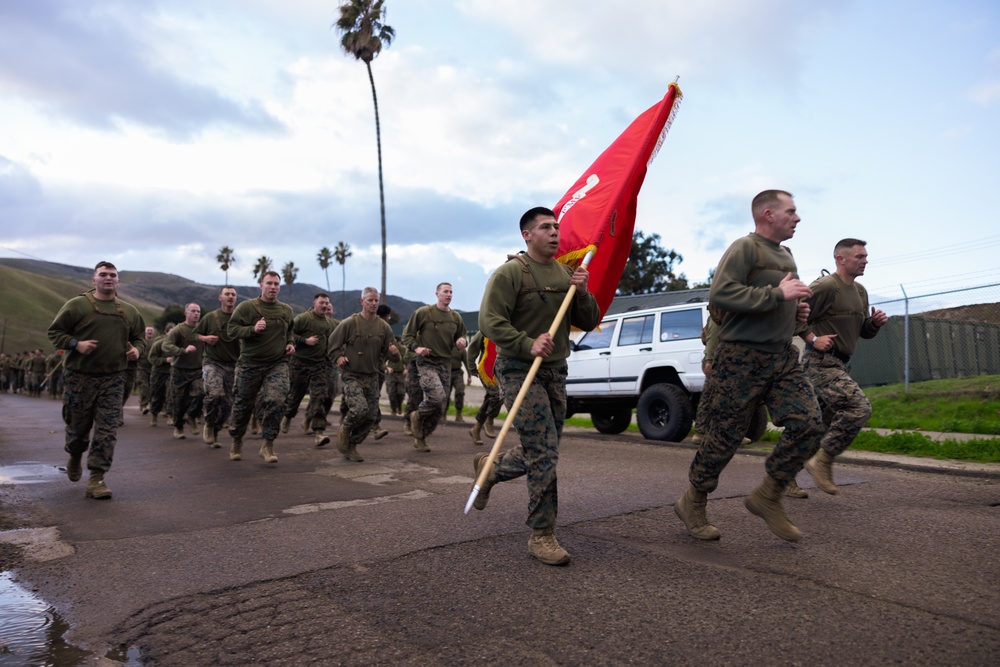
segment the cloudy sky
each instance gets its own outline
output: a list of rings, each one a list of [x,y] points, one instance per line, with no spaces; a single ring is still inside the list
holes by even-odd
[[[867,239],[872,263],[864,281],[873,295],[917,294],[1000,282],[1000,5],[994,0],[872,0],[808,2],[797,0],[385,0],[397,38],[373,63],[381,120],[389,252],[388,292],[429,303],[438,281],[455,283],[455,308],[476,310],[488,275],[506,255],[523,247],[516,225],[521,212],[534,205],[552,206],[611,141],[679,75],[684,103],[640,195],[637,229],[656,234],[685,258],[679,268],[692,281],[704,280],[729,242],[750,231],[749,200],[771,186],[793,191],[803,220],[791,245],[805,280],[832,266],[831,247],[845,235]],[[257,256],[300,266],[299,281],[327,284],[315,257],[320,247],[351,244],[345,279],[348,290],[380,283],[379,205],[373,104],[365,65],[342,53],[334,29],[337,0],[0,0],[0,256],[37,258],[80,266],[111,258],[123,270],[161,270],[213,285],[223,281],[215,256],[223,244],[236,249],[230,281],[249,285]],[[330,268],[331,288],[341,288],[340,266]]]

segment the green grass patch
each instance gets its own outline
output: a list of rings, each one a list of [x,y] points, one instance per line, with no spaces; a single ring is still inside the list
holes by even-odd
[[[961,441],[949,439],[934,442],[929,436],[916,432],[898,432],[884,435],[871,431],[863,430],[851,445],[850,450],[878,452],[882,453],[988,463],[1000,463],[1000,438],[983,438]],[[769,429],[757,444],[777,442],[781,431]]]
[[[864,391],[873,405],[873,415],[867,426],[879,428],[986,434],[1000,434],[1000,375],[981,376],[911,383],[907,392],[902,384],[868,388]]]

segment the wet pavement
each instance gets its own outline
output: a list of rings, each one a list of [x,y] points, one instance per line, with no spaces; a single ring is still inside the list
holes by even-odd
[[[82,482],[73,485],[57,472],[63,462],[58,403],[0,395],[0,474],[24,483],[0,483],[0,514],[17,516],[20,529],[0,532],[24,554],[10,577],[30,599],[20,605],[48,611],[70,628],[55,639],[56,620],[48,622],[47,640],[90,652],[80,664],[206,665],[211,664],[435,665],[766,664],[846,665],[879,663],[993,665],[1000,646],[1000,467],[947,474],[910,468],[908,461],[854,462],[835,468],[841,493],[832,497],[814,490],[808,475],[798,481],[813,497],[784,504],[806,537],[795,546],[776,539],[741,503],[763,475],[763,453],[738,452],[709,503],[709,514],[724,536],[718,543],[691,540],[673,514],[672,503],[684,491],[691,448],[650,444],[637,437],[575,432],[566,436],[560,458],[560,540],[575,558],[568,568],[546,567],[527,556],[523,481],[498,485],[485,512],[461,513],[473,482],[468,425],[448,423],[429,439],[431,454],[415,453],[397,418],[384,420],[391,436],[359,447],[367,461],[353,465],[295,431],[277,440],[278,465],[265,465],[255,456],[259,440],[247,440],[245,460],[235,464],[194,437],[174,442],[168,428],[151,429],[136,412],[129,413],[109,479],[114,500],[84,500]]]

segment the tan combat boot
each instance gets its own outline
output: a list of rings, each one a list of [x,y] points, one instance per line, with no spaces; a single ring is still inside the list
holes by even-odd
[[[273,441],[265,440],[260,450],[259,454],[263,458],[265,463],[275,463],[279,460],[274,453],[273,448]]]
[[[839,492],[832,478],[832,468],[833,458],[827,451],[820,448],[814,456],[805,463],[805,469],[811,476],[817,488],[829,494],[835,495]]]
[[[470,430],[470,434],[472,438],[474,444],[480,446],[484,444],[481,435],[483,425],[478,422],[476,422]]]
[[[456,413],[455,422],[458,423],[463,423],[465,422],[464,417],[462,412],[457,410]]]
[[[347,453],[345,454],[345,458],[350,461],[355,462],[363,462],[364,460],[362,456],[358,452],[355,445],[349,443]]]
[[[496,438],[496,433],[494,425],[494,420],[490,417],[483,425],[483,431],[488,437],[492,438]]]
[[[721,535],[717,528],[708,521],[706,513],[707,501],[707,493],[702,492],[689,485],[688,489],[682,497],[675,502],[674,507],[675,513],[684,524],[690,535],[700,540],[719,540]]]
[[[491,488],[496,482],[496,468],[491,466],[491,470],[488,474],[473,503],[473,507],[478,510],[483,510],[487,505]],[[489,456],[487,453],[479,453],[474,458],[475,483],[478,479],[484,465]]]
[[[175,427],[173,431],[173,439],[185,439],[186,437],[183,427]]]
[[[773,533],[782,539],[792,542],[797,541],[801,538],[801,532],[788,518],[781,503],[781,498],[783,490],[779,482],[768,475],[764,480],[745,500],[744,504],[747,510],[763,519]]]
[[[241,438],[234,438],[231,444],[229,457],[231,461],[240,461],[242,457],[241,455],[242,447],[242,442]]]
[[[704,441],[704,435],[695,431],[691,437],[692,444],[699,445]]]
[[[314,435],[314,442],[316,447],[322,447],[326,445],[330,442],[330,438],[322,432],[316,432]]]
[[[412,412],[410,417],[406,417],[404,413],[404,424],[403,431],[404,435],[409,436],[413,436],[412,428],[411,427],[410,420],[412,416]]]
[[[189,426],[191,430],[192,435],[197,436],[199,435],[201,430],[199,424],[199,420],[195,417],[188,416],[186,422]]]
[[[208,445],[215,448],[219,446],[216,439],[215,434],[215,430],[206,422],[203,429],[202,436],[203,441]]]
[[[552,530],[533,530],[532,535],[529,539],[528,544],[528,553],[546,565],[565,565],[569,563],[571,559],[570,555],[566,550],[561,547],[556,539]]]
[[[77,454],[70,454],[66,466],[67,478],[74,483],[80,480],[82,475],[82,453]]]
[[[422,452],[431,452],[430,448],[426,444],[422,430],[422,426],[420,414],[414,410],[410,417],[410,423],[412,434],[414,438],[414,448]]]
[[[348,437],[349,435],[347,430],[342,424],[338,430],[337,439],[337,450],[346,458],[349,451]]]
[[[287,434],[289,432],[290,424],[290,418],[286,416],[282,420],[280,425],[280,429],[281,433]]]
[[[91,470],[86,492],[86,497],[96,499],[109,499],[113,496],[111,491],[104,481],[104,472],[97,470]]]
[[[385,429],[381,428],[381,427],[377,425],[372,431],[373,438],[376,440],[382,439],[390,433]]]
[[[151,417],[150,422],[150,426],[155,428],[158,424],[158,416],[154,413]]]
[[[797,482],[793,480],[785,487],[785,494],[790,497],[803,499],[810,497],[807,491],[798,486]]]

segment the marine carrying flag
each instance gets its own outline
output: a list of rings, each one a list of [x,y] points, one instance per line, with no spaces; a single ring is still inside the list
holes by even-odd
[[[560,245],[556,256],[559,261],[574,267],[578,265],[589,250],[597,250],[589,266],[590,277],[588,287],[595,296],[603,316],[615,295],[630,252],[636,215],[637,198],[649,165],[656,156],[672,123],[683,96],[677,84],[673,82],[662,100],[639,116],[597,159],[560,200],[553,209],[560,224]]]

